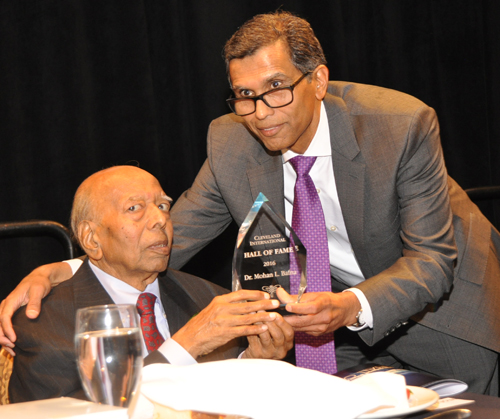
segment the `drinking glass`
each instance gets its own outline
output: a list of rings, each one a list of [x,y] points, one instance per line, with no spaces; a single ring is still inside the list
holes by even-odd
[[[139,318],[135,305],[106,305],[89,307],[77,310],[76,319],[75,341],[77,364],[83,387],[88,397],[94,402],[123,407],[128,407],[135,395],[141,375],[143,365],[141,331],[139,324]]]

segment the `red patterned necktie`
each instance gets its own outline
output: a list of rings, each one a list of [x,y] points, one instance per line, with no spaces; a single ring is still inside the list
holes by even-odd
[[[154,310],[155,301],[157,297],[153,294],[149,293],[141,293],[138,299],[136,306],[141,319],[141,327],[144,339],[148,352],[158,349],[165,340],[158,330]]]
[[[324,215],[318,193],[309,172],[316,160],[316,157],[304,156],[297,156],[289,160],[297,174],[297,178],[295,186],[292,219],[292,228],[300,239],[307,250],[307,292],[331,292],[331,278],[327,236]],[[316,337],[298,331],[295,335],[295,349],[297,366],[316,370],[330,374],[337,372],[333,333],[329,333]],[[292,294],[297,294],[300,281],[300,275],[292,275],[290,287]],[[291,270],[298,271],[295,257],[291,257]]]

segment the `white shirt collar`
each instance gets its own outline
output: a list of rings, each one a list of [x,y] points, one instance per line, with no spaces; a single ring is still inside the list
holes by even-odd
[[[321,105],[320,118],[317,130],[308,148],[302,155],[307,156],[331,156],[331,149],[329,125],[324,102],[322,102]],[[290,150],[288,150],[282,154],[283,159],[283,163],[285,163],[292,158],[298,155],[298,154]]]
[[[159,283],[157,277],[154,282],[148,285],[144,291],[141,291],[135,288],[121,280],[108,274],[89,261],[89,264],[92,270],[106,291],[111,297],[115,304],[131,304],[135,305],[139,296],[142,292],[148,292],[154,294],[160,300]]]

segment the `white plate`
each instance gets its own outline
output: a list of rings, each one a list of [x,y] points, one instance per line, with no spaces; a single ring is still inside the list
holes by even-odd
[[[439,395],[434,391],[426,388],[413,386],[407,386],[407,388],[411,390],[413,394],[410,398],[410,406],[407,408],[391,408],[381,409],[375,412],[362,414],[356,419],[378,419],[389,418],[408,415],[423,410],[432,405],[439,400]]]

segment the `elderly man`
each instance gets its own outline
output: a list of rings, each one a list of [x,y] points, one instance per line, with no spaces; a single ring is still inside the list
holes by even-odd
[[[434,110],[415,98],[396,91],[349,82],[331,81],[322,48],[308,22],[281,10],[275,13],[255,16],[239,28],[224,47],[226,63],[234,98],[227,100],[233,113],[213,120],[208,135],[208,157],[191,188],[180,197],[171,213],[175,224],[172,266],[180,267],[231,223],[232,218],[240,225],[260,191],[286,217],[308,250],[308,273],[317,272],[308,281],[309,289],[297,305],[295,296],[281,295],[292,315],[285,318],[296,330],[296,363],[329,372],[372,361],[464,380],[473,392],[498,395],[498,353],[500,349],[500,322],[496,319],[500,310],[500,235],[447,173],[440,142],[439,127]],[[33,273],[5,303],[0,320],[7,336],[16,338],[7,319],[14,308],[29,301],[33,316],[38,314],[37,300],[49,287],[44,268]],[[14,345],[0,335],[0,344]],[[299,287],[292,282],[292,294]],[[335,331],[335,350],[332,340]]]
[[[237,357],[242,351],[238,337],[249,336],[249,346],[242,356],[282,358],[291,346],[294,331],[278,314],[264,311],[275,308],[279,302],[268,299],[268,294],[258,291],[243,291],[223,295],[225,290],[204,280],[174,270],[166,270],[172,245],[173,229],[169,213],[171,201],[153,176],[137,167],[123,166],[100,171],[86,179],[76,192],[71,217],[72,229],[88,258],[72,279],[55,288],[43,301],[43,311],[40,317],[30,321],[20,309],[14,317],[14,325],[18,335],[16,356],[9,389],[11,401],[16,402],[64,396],[85,398],[76,368],[74,346],[75,314],[77,309],[94,305],[118,303],[140,305],[139,300],[149,299],[153,305],[158,329],[161,333],[160,341],[143,347],[145,363],[168,362],[182,365],[202,361]]]

